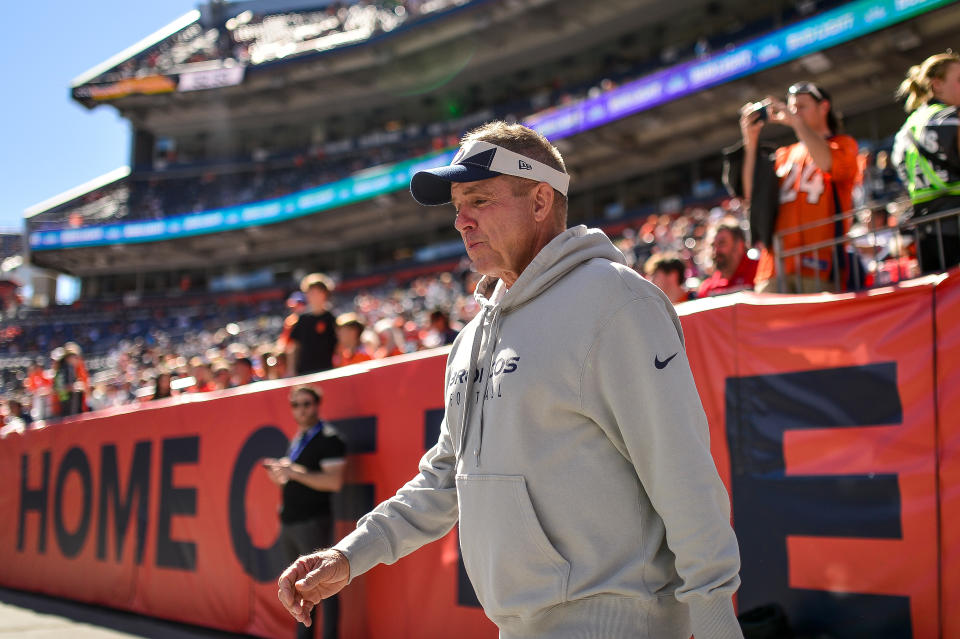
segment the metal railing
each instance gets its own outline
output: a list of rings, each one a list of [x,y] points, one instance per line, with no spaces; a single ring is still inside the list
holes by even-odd
[[[915,246],[918,264],[923,264],[921,243],[916,228],[922,225],[935,225],[939,270],[946,270],[949,266],[944,242],[943,219],[957,218],[960,225],[960,207],[927,215],[910,217],[894,226],[867,229],[857,233],[849,232],[831,239],[805,245],[787,250],[783,250],[783,240],[785,236],[829,225],[832,229],[838,222],[843,223],[847,220],[856,221],[857,212],[881,208],[867,205],[850,211],[775,233],[773,241],[773,250],[776,263],[777,291],[786,292],[788,282],[785,267],[791,259],[796,268],[792,275],[798,291],[804,292],[804,272],[813,272],[813,279],[820,283],[819,292],[825,290],[822,275],[828,268],[830,275],[828,281],[832,281],[834,292],[865,287],[866,270],[861,262],[856,246],[857,240],[868,239],[868,246],[872,247],[874,262],[878,262],[879,248],[877,239],[880,234],[892,234],[890,241],[895,245],[897,256],[904,255],[905,237],[909,235]],[[901,259],[896,259],[898,280],[907,279],[913,275],[904,274]],[[831,249],[831,256],[828,264],[824,265],[819,254],[824,249]],[[847,255],[847,273],[837,266],[837,257]],[[840,278],[854,279],[854,286],[850,287]],[[856,273],[850,273],[849,269],[855,269]]]

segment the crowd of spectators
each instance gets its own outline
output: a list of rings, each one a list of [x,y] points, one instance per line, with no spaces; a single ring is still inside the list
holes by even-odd
[[[125,61],[98,77],[95,82],[113,82],[136,77],[173,74],[183,71],[183,66],[195,63],[231,59],[242,64],[258,64],[300,53],[326,50],[368,39],[378,34],[391,31],[427,15],[466,3],[470,0],[361,0],[325,2],[318,0],[317,9],[284,13],[260,14],[248,11],[208,28],[201,21],[193,23]],[[297,45],[306,45],[298,52]]]
[[[23,413],[40,420],[189,393],[225,389],[257,381],[282,378],[293,372],[289,341],[299,318],[308,311],[306,292],[297,291],[287,297],[278,289],[274,294],[240,298],[229,304],[201,296],[186,303],[176,299],[126,307],[121,301],[82,303],[76,308],[35,311],[1,324],[4,352],[19,356],[13,361],[6,359],[4,393],[9,430],[24,427]],[[746,239],[747,215],[740,198],[727,198],[666,213],[653,213],[606,227],[628,264],[656,283],[676,304],[699,298],[751,289],[758,255]],[[336,366],[405,354],[450,343],[459,328],[474,316],[479,307],[471,295],[479,277],[464,261],[456,269],[366,288],[336,287],[325,304],[335,321],[339,347],[332,360]],[[885,237],[897,223],[899,210],[894,204],[862,208],[855,231],[875,230],[871,241],[858,244],[872,278],[867,284],[883,284],[917,274],[916,262]],[[879,179],[872,185],[864,183],[869,198],[890,187]]]
[[[130,178],[85,194],[79,201],[68,202],[31,218],[30,232],[124,221],[155,219],[200,212],[278,197],[338,180],[370,167],[411,158],[455,145],[459,135],[475,124],[497,118],[520,119],[545,109],[559,107],[600,94],[667,65],[709,54],[713,50],[772,28],[777,24],[806,14],[798,8],[782,14],[772,14],[764,20],[742,25],[736,33],[727,32],[665,47],[659,57],[633,57],[613,49],[605,55],[595,55],[579,62],[580,73],[571,80],[568,68],[546,83],[512,87],[509,97],[492,104],[462,95],[461,112],[479,116],[454,117],[452,122],[421,123],[391,121],[385,129],[371,123],[370,145],[362,138],[345,138],[297,148],[255,148],[243,157],[202,159],[179,156],[175,150],[161,156],[150,171],[135,170]],[[230,57],[248,62],[252,51],[288,51],[292,40],[314,37],[328,29],[341,34],[343,29],[389,30],[414,18],[462,4],[466,0],[362,0],[358,2],[333,2],[319,10],[266,15],[249,14],[231,18],[224,29],[204,30],[196,23],[126,62],[104,76],[119,79],[139,75],[169,72],[179,64]],[[821,0],[817,6],[822,9],[835,3]]]
[[[290,366],[284,337],[286,316],[304,313],[305,297],[297,291],[286,299],[267,299],[255,304],[216,307],[212,303],[183,306],[174,301],[151,309],[133,308],[125,312],[91,313],[88,305],[57,311],[55,323],[49,323],[49,316],[39,311],[3,321],[3,326],[23,325],[4,345],[4,351],[17,356],[4,358],[3,414],[8,432],[27,425],[22,413],[41,420],[190,393],[230,388],[262,380],[288,377]],[[478,308],[465,292],[479,280],[471,271],[463,269],[353,292],[335,293],[330,302],[339,344],[332,362],[339,366],[436,347],[451,342],[458,328],[472,317]]]
[[[60,418],[87,411],[172,397],[183,393],[211,391],[403,354],[452,342],[458,328],[479,310],[471,294],[479,278],[464,263],[457,270],[345,293],[323,283],[324,298],[316,303],[313,284],[283,300],[283,293],[236,305],[163,303],[150,306],[83,308],[30,314],[0,323],[0,341],[5,353],[20,356],[20,360],[2,359],[5,429],[22,428],[32,419]],[[734,197],[719,201],[634,217],[606,228],[628,263],[658,285],[675,304],[754,288],[759,255],[742,199]],[[293,156],[291,165],[223,174],[210,172],[202,177],[134,182],[128,197],[137,210],[156,216],[207,209],[294,192],[361,168],[372,158],[379,162],[400,159],[424,150],[398,145],[350,160],[325,158],[324,152]],[[895,230],[905,209],[890,199],[902,192],[885,150],[863,150],[858,157],[852,199],[859,213],[846,234],[860,238],[849,245],[868,276],[860,285],[885,284],[917,275],[917,264]],[[330,363],[310,368],[302,367],[302,336],[334,330],[336,349],[323,356]],[[820,88],[797,90],[828,102]],[[449,137],[428,142],[434,148],[449,146]]]

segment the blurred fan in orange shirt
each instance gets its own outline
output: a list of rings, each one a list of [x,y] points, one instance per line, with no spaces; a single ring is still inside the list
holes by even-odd
[[[852,191],[858,177],[857,144],[852,137],[838,133],[839,123],[827,91],[812,82],[799,82],[790,87],[786,103],[771,97],[758,104],[748,105],[743,109],[740,121],[744,144],[743,184],[746,197],[751,197],[760,131],[766,122],[791,126],[799,141],[776,150],[775,167],[780,193],[775,232],[779,233],[799,226],[814,225],[782,236],[781,250],[785,252],[797,248],[831,240],[849,231],[849,220],[838,224],[829,221],[832,216],[852,209]],[[785,290],[778,291],[784,293],[819,292],[833,288],[834,248],[828,247],[784,259]],[[776,258],[769,247],[762,247],[756,278],[755,291],[760,292],[775,292]],[[845,282],[847,277],[841,274],[838,281]],[[799,284],[796,277],[799,262]]]

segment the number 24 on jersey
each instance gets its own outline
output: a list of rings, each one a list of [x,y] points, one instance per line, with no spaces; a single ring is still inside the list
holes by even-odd
[[[789,167],[789,172],[781,183],[780,194],[780,203],[792,202],[797,199],[798,193],[802,192],[806,194],[807,203],[816,204],[822,195],[824,190],[823,176],[814,163],[808,162],[803,165],[792,163]]]

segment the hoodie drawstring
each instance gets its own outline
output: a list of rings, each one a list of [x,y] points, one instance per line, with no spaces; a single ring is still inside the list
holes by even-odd
[[[499,331],[499,321],[502,309],[498,306],[484,306],[481,322],[475,333],[471,349],[470,364],[465,390],[465,401],[461,407],[460,424],[460,439],[457,449],[456,460],[462,460],[469,434],[469,425],[473,411],[475,381],[482,381],[481,395],[476,400],[476,406],[480,409],[478,441],[475,451],[476,462],[479,467],[483,436],[483,413],[480,401],[486,394],[492,373],[493,360],[496,352],[496,341]],[[480,361],[481,357],[484,361],[482,367]]]
[[[486,327],[487,315],[489,307],[483,307],[480,325],[475,332],[473,342],[471,348],[466,384],[464,394],[464,401],[461,407],[460,416],[460,440],[457,448],[456,461],[461,460],[463,456],[468,434],[468,420],[470,416],[470,412],[469,407],[473,389],[475,373],[473,367],[478,357],[482,338]]]
[[[493,367],[496,350],[496,343],[499,332],[499,324],[502,308],[501,306],[494,307],[490,321],[490,327],[486,342],[486,352],[488,353],[484,369],[486,372],[486,379],[483,388],[483,398],[485,402],[487,390],[491,382],[493,375]],[[479,436],[477,446],[475,451],[476,463],[479,468],[480,465],[480,458],[482,449],[484,430],[484,413],[480,405],[479,430]]]

